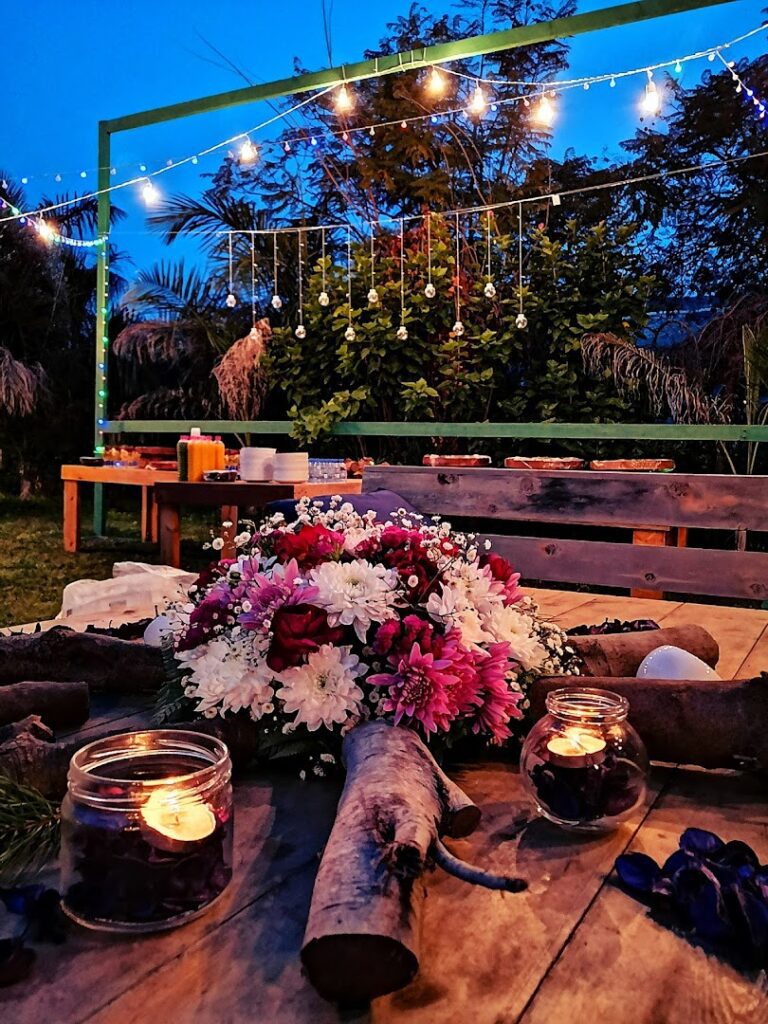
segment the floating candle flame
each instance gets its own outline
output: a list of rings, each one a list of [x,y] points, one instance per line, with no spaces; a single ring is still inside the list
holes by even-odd
[[[551,763],[564,767],[582,767],[599,763],[605,756],[606,742],[598,736],[576,727],[566,729],[561,733],[550,738],[547,742],[547,750],[551,757]]]
[[[178,852],[184,849],[185,844],[198,842],[212,834],[216,826],[216,818],[210,807],[198,797],[179,791],[170,791],[159,789],[152,793],[141,809],[142,826],[141,830],[146,840],[156,847],[174,852]]]

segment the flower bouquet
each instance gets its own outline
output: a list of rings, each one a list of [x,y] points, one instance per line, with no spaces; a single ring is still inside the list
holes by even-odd
[[[538,616],[536,607],[518,587],[519,573],[473,534],[458,532],[438,517],[427,519],[401,510],[383,523],[372,512],[360,515],[336,496],[326,512],[307,498],[299,503],[297,520],[289,525],[280,514],[236,536],[238,558],[213,565],[199,580],[188,605],[173,609],[174,654],[181,668],[179,697],[187,712],[208,717],[249,716],[258,726],[261,747],[274,750],[288,740],[341,737],[360,721],[380,718],[418,731],[425,740],[449,740],[476,735],[495,745],[505,742],[524,713],[527,686],[536,675],[576,670],[565,633]]]

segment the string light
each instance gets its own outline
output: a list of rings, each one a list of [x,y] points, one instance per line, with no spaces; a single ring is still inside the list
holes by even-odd
[[[45,241],[50,243],[53,242],[57,233],[51,224],[41,220],[37,225],[37,229],[39,234]]]
[[[487,100],[479,81],[477,81],[475,87],[473,94],[467,109],[470,114],[475,116],[480,117],[484,114],[487,108]]]
[[[345,82],[339,88],[336,94],[335,101],[335,109],[337,114],[344,115],[348,114],[355,108],[355,100],[354,95],[347,86]]]
[[[400,312],[400,325],[395,335],[399,341],[406,341],[408,338],[408,331],[405,322],[405,258],[404,235],[404,218],[400,218],[400,303],[401,307]]]
[[[445,93],[447,89],[447,78],[445,74],[436,67],[432,67],[427,77],[426,84],[426,90],[431,97],[437,99],[442,97]]]
[[[531,116],[531,120],[536,124],[542,127],[552,127],[556,116],[556,107],[548,95],[542,95]]]
[[[159,200],[159,192],[151,180],[147,179],[141,189],[141,195],[146,205],[151,206],[156,204]]]
[[[251,138],[246,137],[241,146],[239,152],[239,159],[241,163],[248,164],[254,162],[258,156],[258,152],[257,148],[250,139]]]
[[[732,81],[736,83],[735,90],[736,94],[745,94],[747,99],[751,99],[753,106],[757,109],[759,119],[764,120],[768,103],[754,94],[754,90],[747,87],[735,69],[735,61],[727,62],[718,51],[717,56],[731,76]]]
[[[660,112],[662,103],[660,93],[653,78],[653,73],[650,69],[648,72],[648,80],[646,84],[645,90],[640,102],[640,108],[642,115],[650,117],[656,117]]]

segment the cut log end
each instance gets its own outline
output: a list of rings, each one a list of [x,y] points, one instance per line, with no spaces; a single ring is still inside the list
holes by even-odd
[[[351,1004],[362,1003],[403,987],[412,981],[418,970],[418,957],[398,940],[384,935],[366,935],[341,933],[312,939],[303,949],[301,955],[303,964],[317,991],[328,1001]]]

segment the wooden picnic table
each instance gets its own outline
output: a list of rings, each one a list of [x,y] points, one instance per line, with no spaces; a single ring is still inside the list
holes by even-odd
[[[229,522],[234,525],[221,531],[225,545],[221,557],[232,557],[234,551],[233,540],[241,508],[261,508],[272,501],[289,498],[316,497],[334,494],[360,494],[362,489],[362,481],[358,479],[290,484],[274,482],[196,482],[180,481],[176,478],[159,483],[154,492],[154,499],[158,507],[160,552],[161,563],[176,567],[180,567],[181,506],[221,508],[221,523]]]
[[[63,545],[66,552],[77,552],[80,548],[81,538],[80,525],[81,487],[85,483],[100,486],[106,484],[128,486],[137,486],[141,488],[141,540],[157,541],[158,529],[157,509],[153,495],[154,486],[160,481],[176,480],[176,473],[136,467],[96,466],[83,466],[78,464],[61,466],[61,478],[63,482]]]
[[[581,1019],[593,1024],[761,1024],[768,1019],[768,983],[764,974],[743,974],[651,920],[645,909],[615,886],[611,872],[616,857],[624,851],[641,851],[662,859],[675,849],[682,829],[692,825],[745,841],[768,861],[768,801],[764,780],[731,772],[706,772],[671,766],[653,768],[649,805],[613,835],[581,838],[539,820],[520,831],[520,822],[530,811],[514,763],[489,762],[455,767],[451,774],[484,811],[480,829],[466,839],[449,843],[460,856],[498,872],[524,875],[531,887],[517,896],[470,887],[441,872],[428,878],[419,976],[408,988],[363,1007],[341,1010],[321,1000],[301,973],[299,954],[318,859],[331,827],[341,783],[327,779],[302,783],[291,770],[253,772],[237,783],[234,878],[223,898],[205,915],[176,931],[135,938],[116,938],[73,927],[64,946],[37,946],[38,960],[30,980],[0,991],[0,1019],[11,1024],[81,1024],[144,1024],[149,1020],[183,1024],[568,1024]],[[752,674],[768,663],[768,611],[536,590],[540,606],[566,627],[607,617],[641,618],[653,610],[665,623],[700,622],[712,631],[722,646],[721,675]],[[83,735],[109,722],[116,729],[141,727],[147,720],[147,710],[114,698],[102,701]]]

